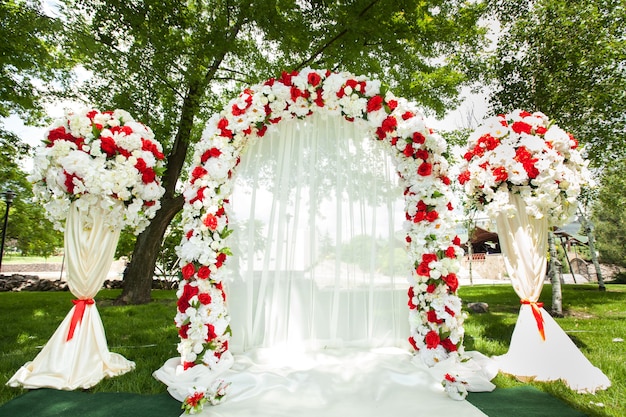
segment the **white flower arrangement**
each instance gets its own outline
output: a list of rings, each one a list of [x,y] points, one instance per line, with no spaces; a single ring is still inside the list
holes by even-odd
[[[164,157],[160,143],[154,139],[154,134],[150,128],[134,120],[128,112],[121,110],[102,112],[91,109],[68,113],[56,120],[46,133],[42,146],[37,147],[34,159],[34,167],[29,179],[33,184],[34,197],[44,205],[47,216],[57,230],[63,230],[70,203],[75,202],[80,211],[89,216],[90,208],[97,206],[111,213],[104,221],[112,228],[132,227],[137,234],[142,231],[160,208],[160,199],[164,192],[159,179],[163,166]]]
[[[463,186],[471,205],[492,217],[499,213],[514,213],[514,208],[509,199],[511,193],[519,194],[526,203],[528,215],[538,219],[546,215],[549,225],[560,225],[568,222],[575,213],[577,206],[576,201],[582,186],[592,183],[591,175],[579,149],[576,139],[548,119],[544,114],[539,112],[531,113],[520,110],[516,110],[507,114],[489,118],[470,135],[460,168],[459,181]]]
[[[227,353],[230,330],[223,289],[221,268],[231,254],[226,240],[230,232],[227,213],[234,175],[242,154],[249,142],[257,139],[282,120],[301,118],[319,112],[363,124],[373,139],[384,143],[394,159],[405,191],[406,233],[408,255],[414,264],[409,295],[411,326],[410,342],[429,366],[463,350],[463,319],[460,300],[456,294],[457,286],[458,258],[463,254],[460,239],[455,235],[453,217],[453,200],[448,173],[449,166],[443,155],[446,148],[445,141],[426,127],[423,117],[412,103],[382,91],[381,82],[346,73],[334,73],[306,68],[302,72],[283,73],[281,77],[249,88],[229,103],[223,111],[210,120],[195,151],[189,180],[183,192],[185,199],[183,210],[184,235],[176,251],[181,259],[182,271],[176,320],[180,336],[179,351],[184,369],[199,365],[213,366]]]

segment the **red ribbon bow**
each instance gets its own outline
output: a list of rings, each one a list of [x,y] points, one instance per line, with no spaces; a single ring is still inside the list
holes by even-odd
[[[82,320],[86,306],[86,305],[90,305],[94,304],[94,299],[76,299],[72,301],[75,306],[74,312],[71,320],[67,338],[66,341],[72,340],[74,333],[75,329],[78,324],[82,322]]]
[[[543,341],[545,341],[544,320],[540,308],[544,307],[542,302],[532,302],[528,300],[520,300],[520,303],[524,305],[530,305],[535,319],[537,323],[538,330]]]

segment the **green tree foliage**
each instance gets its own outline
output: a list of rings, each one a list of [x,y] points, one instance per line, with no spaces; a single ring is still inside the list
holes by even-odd
[[[59,47],[63,27],[61,20],[50,18],[44,14],[39,1],[15,0],[0,1],[0,97],[0,117],[7,117],[14,114],[31,123],[40,122],[43,116],[43,104],[53,96],[59,97],[71,79],[69,69],[72,62]],[[27,180],[21,164],[30,151],[29,147],[23,143],[13,134],[5,129],[0,120],[0,191],[5,192],[10,189],[17,194],[11,207],[6,235],[6,246],[13,246],[25,254],[47,256],[53,253],[62,243],[62,235],[54,230],[51,225],[45,218],[42,207],[32,202],[31,185]],[[0,208],[4,214],[6,207],[3,199],[0,203]]]
[[[353,0],[342,2],[323,0],[190,0],[183,2],[176,0],[65,0],[64,15],[72,32],[72,55],[80,56],[86,68],[93,73],[83,92],[96,105],[108,108],[124,108],[155,131],[156,137],[166,146],[167,168],[163,181],[166,190],[161,209],[151,224],[138,238],[129,267],[125,274],[125,287],[120,301],[135,303],[147,302],[150,298],[150,283],[163,237],[171,220],[182,209],[183,201],[178,185],[185,176],[184,166],[191,146],[197,140],[209,115],[219,111],[224,102],[245,86],[306,66],[369,75],[385,80],[397,95],[413,99],[438,115],[457,102],[457,90],[461,84],[471,82],[473,64],[482,46],[484,31],[476,25],[485,7],[479,2],[452,1],[372,0]]]
[[[492,109],[497,113],[519,108],[531,111],[542,111],[588,146],[590,158],[595,165],[601,166],[625,153],[626,138],[623,127],[626,120],[626,29],[626,6],[623,0],[535,0],[528,2],[493,0],[490,7],[501,27],[501,33],[490,67],[489,75],[495,78],[494,92],[491,97]]]
[[[0,131],[0,181],[2,193],[10,190],[15,193],[15,197],[10,207],[6,235],[5,248],[13,247],[25,255],[48,256],[54,254],[57,249],[63,245],[62,235],[53,229],[52,224],[45,218],[43,207],[33,203],[32,188],[19,164],[29,152],[29,147],[12,134],[5,131]],[[0,201],[0,211],[3,217],[6,212],[6,203],[3,197]]]
[[[41,2],[25,0],[5,0],[0,3],[0,71],[0,117],[7,117],[11,114],[18,114],[23,118],[30,121],[37,121],[43,114],[42,100],[54,96],[58,96],[71,80],[68,69],[71,63],[66,54],[59,47],[63,25],[60,20],[46,16],[41,8]]]
[[[623,254],[626,246],[626,178],[624,174],[626,167],[626,158],[614,163],[606,169],[602,177],[598,196],[593,208],[593,220],[595,225],[596,245],[602,261],[626,267],[626,259]]]

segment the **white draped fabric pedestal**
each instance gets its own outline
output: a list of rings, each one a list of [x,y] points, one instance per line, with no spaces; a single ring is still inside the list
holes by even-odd
[[[47,343],[33,361],[25,363],[6,384],[16,387],[22,386],[27,389],[50,388],[69,390],[92,387],[104,378],[120,375],[134,369],[135,363],[118,354],[109,351],[102,322],[93,299],[102,286],[112,263],[120,231],[111,229],[104,221],[107,212],[94,213],[93,208],[89,215],[93,220],[93,225],[86,227],[89,223],[73,202],[67,217],[65,233],[65,251],[67,262],[67,279],[69,288],[72,294],[77,297],[73,307]]]
[[[572,389],[582,393],[590,393],[607,388],[612,384],[599,368],[594,367],[538,301],[541,293],[546,272],[546,263],[548,224],[545,218],[538,220],[527,215],[526,206],[519,194],[510,194],[510,200],[515,205],[517,213],[512,217],[502,214],[496,217],[497,229],[507,271],[515,291],[520,298],[522,304],[519,315],[511,340],[508,353],[494,358],[501,371],[525,380],[548,381],[561,380]]]
[[[204,407],[203,416],[272,416],[324,417],[356,415],[362,417],[406,414],[448,416],[485,416],[469,402],[450,399],[441,384],[447,371],[468,380],[475,391],[491,391],[494,387],[489,381],[494,377],[493,368],[486,371],[477,359],[461,365],[448,363],[430,369],[423,365],[420,358],[410,353],[407,296],[411,267],[405,248],[403,188],[399,184],[394,163],[381,146],[357,122],[350,123],[340,118],[315,114],[305,119],[282,122],[279,129],[270,130],[243,155],[231,201],[230,224],[234,225],[230,248],[234,254],[228,261],[229,278],[225,283],[232,333],[229,345],[234,356],[223,357],[216,370],[199,365],[182,372],[180,357],[171,359],[153,375],[167,385],[171,395],[181,401],[196,387],[210,387],[214,380],[221,379],[231,384],[223,403]]]

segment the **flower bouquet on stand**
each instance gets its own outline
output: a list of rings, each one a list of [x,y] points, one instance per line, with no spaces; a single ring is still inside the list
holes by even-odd
[[[516,110],[508,114],[489,118],[473,132],[469,138],[458,180],[464,187],[470,206],[483,211],[496,220],[500,245],[504,256],[506,270],[521,303],[520,313],[511,341],[508,353],[496,358],[501,371],[521,378],[548,381],[560,379],[579,392],[590,392],[607,387],[611,384],[600,370],[592,366],[558,325],[543,308],[539,300],[546,273],[548,231],[550,227],[564,224],[572,218],[577,208],[577,199],[582,187],[592,183],[590,172],[574,137],[559,127],[544,114]]]
[[[42,145],[36,151],[33,172],[30,177],[35,197],[45,207],[47,216],[57,229],[65,232],[65,251],[68,287],[77,298],[72,309],[37,357],[22,367],[9,381],[8,385],[29,388],[50,387],[60,389],[90,388],[103,378],[122,374],[134,368],[134,363],[108,351],[104,329],[93,299],[105,281],[113,259],[121,229],[128,226],[138,233],[142,231],[160,207],[159,201],[164,191],[159,180],[164,158],[161,147],[148,127],[134,120],[128,112],[121,110],[105,112],[90,109],[77,112],[69,112],[55,122],[47,132]]]

